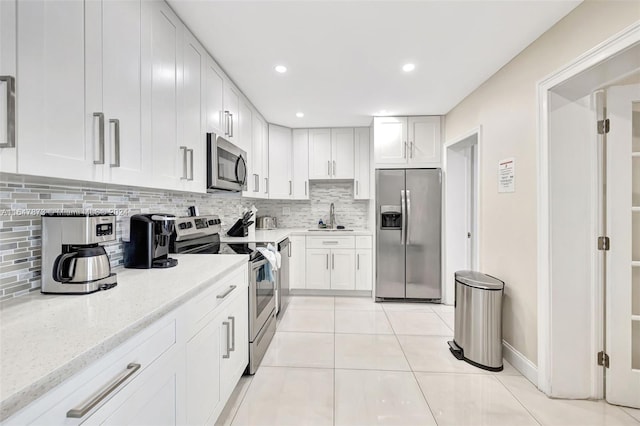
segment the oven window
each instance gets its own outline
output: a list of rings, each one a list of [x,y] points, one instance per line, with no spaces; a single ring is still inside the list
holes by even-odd
[[[234,183],[238,182],[236,175],[236,165],[239,157],[222,148],[218,147],[217,151],[218,165],[218,179]]]
[[[271,266],[267,263],[258,268],[256,282],[256,317],[259,317],[268,306],[270,301],[274,298],[275,294],[274,275],[270,270]]]

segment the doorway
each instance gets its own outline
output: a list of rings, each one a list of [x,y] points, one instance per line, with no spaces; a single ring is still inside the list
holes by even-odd
[[[454,275],[457,270],[477,270],[479,265],[479,147],[481,136],[481,128],[477,128],[449,142],[444,145],[445,205],[444,272],[443,276],[444,284],[444,300],[446,304],[453,304],[455,299],[455,284]]]
[[[640,330],[640,288],[640,215],[640,201],[633,191],[640,191],[640,149],[633,140],[634,100],[640,101],[640,25],[634,25],[539,84],[539,111],[540,123],[538,167],[539,171],[538,284],[538,387],[549,396],[564,398],[606,398],[610,403],[640,407]]]

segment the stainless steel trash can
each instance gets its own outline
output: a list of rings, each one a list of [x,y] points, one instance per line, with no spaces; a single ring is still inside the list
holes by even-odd
[[[503,371],[502,342],[502,300],[504,292],[504,282],[492,276],[473,271],[457,271],[455,275],[455,307],[454,340],[448,342],[451,352],[457,359],[465,361],[475,366],[491,371]]]

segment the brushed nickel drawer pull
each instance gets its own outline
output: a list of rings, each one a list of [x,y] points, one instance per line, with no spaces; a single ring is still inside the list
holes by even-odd
[[[228,318],[231,322],[231,345],[229,350],[231,351],[235,351],[235,317],[233,316],[229,316]]]
[[[96,395],[85,403],[83,406],[71,409],[67,412],[66,417],[71,418],[82,418],[91,410],[95,407],[109,395],[113,392],[137,371],[141,368],[141,364],[135,363],[131,363],[127,365],[126,370],[119,375],[108,385]]]
[[[6,104],[7,126],[6,142],[0,142],[0,148],[11,148],[15,147],[16,137],[16,118],[15,109],[16,105],[15,86],[15,77],[6,75],[8,76],[0,76],[0,82],[4,82],[7,86],[6,91],[7,100]]]
[[[229,322],[225,321],[222,322],[223,326],[226,326],[226,352],[227,353],[222,356],[223,359],[227,359],[230,358],[230,326]]]
[[[224,292],[220,294],[217,295],[218,300],[219,299],[223,299],[231,293],[237,286],[235,285],[230,285],[228,289]]]

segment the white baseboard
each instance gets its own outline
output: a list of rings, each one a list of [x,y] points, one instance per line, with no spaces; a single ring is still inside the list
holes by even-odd
[[[538,375],[537,366],[507,342],[503,340],[503,357],[517,370],[526,378],[537,387]]]

